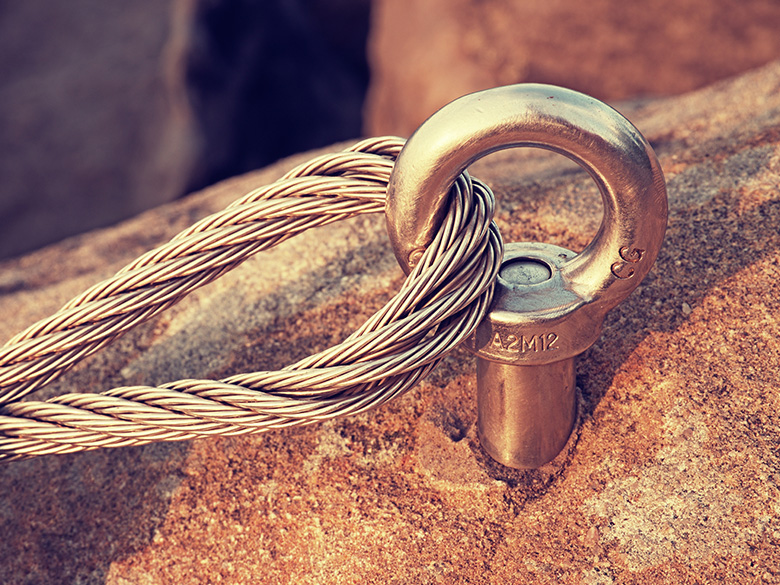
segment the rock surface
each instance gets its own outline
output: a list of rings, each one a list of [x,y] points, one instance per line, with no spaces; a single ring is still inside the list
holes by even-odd
[[[624,110],[654,144],[668,179],[671,223],[656,266],[638,290],[608,316],[602,337],[578,365],[581,419],[565,453],[541,470],[521,472],[502,468],[486,458],[475,437],[474,358],[457,350],[418,389],[376,411],[315,426],[253,436],[156,445],[35,459],[0,466],[0,580],[4,583],[300,583],[304,584],[389,583],[547,583],[586,584],[771,583],[780,581],[780,293],[780,63],[701,91]],[[46,392],[108,389],[114,385],[276,368],[344,338],[400,285],[402,277],[389,249],[381,217],[361,218],[305,234],[248,262],[79,366]],[[0,266],[0,338],[5,339],[152,246],[307,157],[303,155],[257,173],[236,178],[112,228],[79,237]],[[602,209],[590,178],[557,155],[535,150],[512,150],[482,160],[473,172],[493,186],[500,202],[497,219],[506,240],[541,240],[581,250],[597,229]]]
[[[530,81],[562,85],[608,100],[679,94],[780,58],[780,4],[759,0],[652,0],[640,3],[617,0],[426,0],[375,0],[370,45],[372,79],[366,104],[365,129],[369,135],[390,133],[407,136],[428,116],[449,101],[461,95],[494,86]]]

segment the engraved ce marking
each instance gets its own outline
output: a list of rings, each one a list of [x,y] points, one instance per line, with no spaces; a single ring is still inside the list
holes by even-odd
[[[527,337],[523,335],[518,336],[511,334],[507,335],[504,342],[499,333],[495,333],[492,341],[492,345],[499,350],[508,351],[517,353],[553,351],[559,349],[555,344],[558,340],[558,334],[551,332]]]
[[[628,279],[634,276],[635,271],[632,265],[637,263],[641,260],[645,250],[637,248],[632,248],[625,246],[619,249],[619,254],[623,261],[613,263],[611,267],[611,271],[614,276],[619,279]]]

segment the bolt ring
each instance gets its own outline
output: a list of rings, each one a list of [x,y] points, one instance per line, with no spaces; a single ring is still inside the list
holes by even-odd
[[[540,147],[560,153],[581,165],[596,182],[602,197],[604,212],[598,233],[584,250],[565,264],[561,271],[574,290],[586,298],[599,297],[601,309],[605,311],[618,303],[633,290],[649,271],[660,249],[667,223],[667,196],[663,174],[655,153],[640,132],[623,116],[602,102],[572,90],[541,84],[521,84],[492,89],[468,95],[451,102],[424,122],[406,143],[396,162],[389,181],[386,209],[388,231],[394,252],[402,268],[408,273],[414,265],[414,258],[429,245],[445,214],[449,189],[459,174],[479,158],[502,149],[524,146]]]

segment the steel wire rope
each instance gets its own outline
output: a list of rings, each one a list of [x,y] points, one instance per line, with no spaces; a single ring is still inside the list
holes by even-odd
[[[451,188],[450,207],[440,230],[396,294],[343,342],[279,370],[239,374],[220,380],[185,379],[154,387],[136,386],[115,388],[101,393],[68,393],[43,401],[21,400],[142,322],[148,320],[257,253],[309,229],[365,213],[384,212],[386,187],[396,158],[404,143],[400,138],[387,137],[364,140],[342,152],[322,155],[298,166],[273,183],[251,191],[222,210],[199,221],[65,304],[59,312],[30,326],[0,348],[0,462],[41,455],[187,439],[206,436],[255,433],[362,412],[403,394],[428,374],[440,359],[472,333],[490,306],[494,282],[504,250],[501,238],[493,221],[494,199],[490,189],[464,172]]]

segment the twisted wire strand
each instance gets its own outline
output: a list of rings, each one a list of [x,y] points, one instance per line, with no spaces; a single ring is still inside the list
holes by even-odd
[[[452,187],[448,213],[436,237],[395,296],[343,342],[279,370],[239,374],[218,381],[191,379],[175,381],[158,387],[138,386],[116,388],[102,393],[69,393],[45,401],[19,400],[53,380],[136,325],[160,313],[197,288],[214,280],[252,255],[309,229],[363,213],[383,212],[388,179],[404,140],[389,137],[365,140],[340,153],[322,155],[295,168],[274,183],[252,191],[222,210],[194,224],[161,246],[137,258],[114,275],[66,303],[59,312],[29,327],[0,348],[0,460],[16,460],[33,456],[210,436],[248,434],[314,422],[369,410],[409,390],[432,370],[440,359],[470,335],[488,310],[504,246],[492,218],[495,198],[487,187],[464,172]]]

